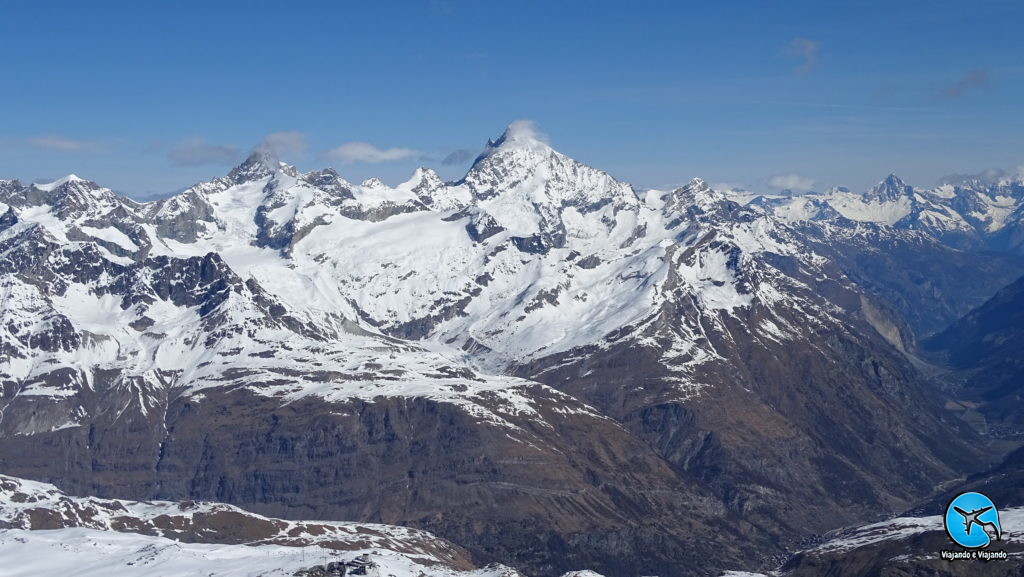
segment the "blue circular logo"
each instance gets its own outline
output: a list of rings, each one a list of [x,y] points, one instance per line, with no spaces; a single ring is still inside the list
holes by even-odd
[[[946,532],[953,541],[964,548],[975,549],[987,547],[993,540],[1001,540],[1001,526],[999,522],[998,512],[993,502],[985,495],[975,492],[966,492],[959,495],[950,503],[945,512],[944,521]]]

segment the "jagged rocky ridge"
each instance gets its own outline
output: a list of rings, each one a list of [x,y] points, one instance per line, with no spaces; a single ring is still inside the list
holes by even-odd
[[[0,182],[0,329],[1,371],[0,471],[51,481],[77,492],[118,497],[221,500],[283,517],[353,519],[424,527],[467,547],[478,561],[501,560],[543,575],[581,567],[673,574],[770,562],[803,536],[861,520],[867,503],[878,511],[899,511],[940,482],[974,469],[986,457],[970,445],[973,432],[950,414],[904,354],[916,333],[906,304],[885,297],[884,282],[843,260],[831,239],[866,239],[849,218],[813,230],[753,203],[742,205],[698,180],[673,191],[644,193],[558,153],[515,125],[485,150],[464,179],[447,184],[425,169],[394,189],[373,180],[351,185],[332,170],[305,173],[257,154],[227,175],[163,201],[139,205],[74,176],[44,186]],[[873,223],[874,234],[950,251],[928,234]],[[964,440],[948,442],[950,428]]]

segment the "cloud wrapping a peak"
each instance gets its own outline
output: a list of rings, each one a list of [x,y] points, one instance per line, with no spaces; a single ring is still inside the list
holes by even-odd
[[[547,135],[541,132],[537,127],[534,121],[525,119],[521,119],[511,122],[506,130],[505,135],[507,141],[528,141],[532,140],[548,144],[549,142]]]
[[[324,153],[325,158],[346,164],[367,163],[379,163],[406,160],[419,157],[421,153],[415,149],[395,147],[386,149],[381,149],[371,144],[364,142],[354,141],[345,143]]]
[[[769,186],[776,189],[787,189],[795,191],[808,191],[812,189],[816,181],[815,179],[794,173],[785,174],[772,176],[768,181]]]
[[[806,75],[810,73],[817,67],[819,58],[820,46],[820,42],[809,38],[797,36],[791,39],[784,50],[787,55],[801,60],[802,62],[795,70],[797,74]]]

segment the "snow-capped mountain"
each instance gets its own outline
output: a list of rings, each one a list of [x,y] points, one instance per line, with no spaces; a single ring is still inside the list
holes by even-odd
[[[447,184],[425,168],[394,188],[372,179],[355,186],[330,169],[304,172],[260,152],[226,175],[159,202],[136,203],[74,176],[45,185],[0,181],[0,470],[97,496],[219,500],[281,517],[353,519],[424,527],[467,548],[480,560],[498,560],[547,574],[583,567],[676,574],[688,564],[708,570],[763,561],[804,535],[862,519],[865,503],[892,512],[978,464],[970,429],[949,416],[906,356],[914,337],[902,305],[853,271],[832,243],[910,222],[933,222],[944,206],[892,177],[858,200],[839,190],[820,198],[764,199],[742,205],[698,179],[673,191],[642,191],[557,152],[519,123],[487,146],[464,178]]]
[[[953,180],[931,189],[912,187],[895,175],[891,174],[865,193],[857,194],[843,188],[836,188],[824,193],[767,197],[754,197],[754,201],[788,222],[844,219],[858,223],[875,223],[898,229],[922,231],[957,248],[988,247],[1020,253],[1024,239],[1021,232],[1024,219],[1024,183],[1021,176],[987,180],[973,178]]]

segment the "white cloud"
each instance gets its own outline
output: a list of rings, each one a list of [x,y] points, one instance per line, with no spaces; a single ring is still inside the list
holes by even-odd
[[[548,143],[548,139],[546,135],[539,131],[534,121],[523,119],[514,121],[509,125],[506,131],[508,139],[513,141],[518,139],[529,140],[533,140]]]
[[[207,143],[201,138],[194,138],[178,145],[168,154],[168,158],[173,165],[180,166],[225,165],[230,165],[237,160],[239,153],[239,148],[232,145],[216,145]]]
[[[101,149],[101,145],[97,142],[73,139],[57,135],[45,135],[28,139],[29,144],[35,147],[50,150],[66,152],[95,152]]]
[[[354,141],[345,143],[326,152],[324,156],[328,158],[345,164],[364,163],[378,163],[404,160],[420,156],[420,152],[416,150],[407,148],[394,148],[382,149],[365,142]]]
[[[813,71],[817,65],[820,48],[820,42],[804,37],[793,37],[786,46],[785,53],[790,56],[800,59],[802,63],[796,70],[797,74],[806,75]]]
[[[809,191],[814,185],[816,180],[812,178],[799,175],[795,173],[776,175],[769,178],[768,183],[769,186],[776,189],[787,189],[795,191]]]

